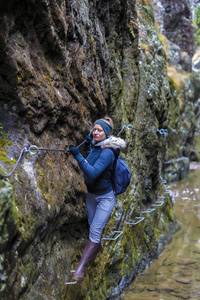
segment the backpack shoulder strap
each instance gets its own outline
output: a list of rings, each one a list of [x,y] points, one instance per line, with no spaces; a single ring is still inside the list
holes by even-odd
[[[114,152],[115,159],[118,159],[120,153],[120,149],[118,155],[115,150],[113,148],[109,148],[111,151],[112,149],[113,154]]]
[[[120,152],[120,150],[118,154],[117,155],[116,151],[112,148],[105,148],[101,150],[101,152],[107,149],[110,149],[114,154],[116,160],[119,156]]]

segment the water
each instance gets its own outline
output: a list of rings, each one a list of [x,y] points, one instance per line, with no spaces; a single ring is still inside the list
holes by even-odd
[[[151,264],[149,268],[142,274],[135,279],[132,284],[118,299],[131,300],[140,300],[144,299],[149,300],[153,299],[164,300],[188,299],[195,300],[200,300],[200,170],[192,170],[187,178],[177,183],[171,183],[170,188],[172,192],[175,212],[178,220],[182,225],[182,229],[174,235],[172,243],[166,247],[164,251],[157,261]]]

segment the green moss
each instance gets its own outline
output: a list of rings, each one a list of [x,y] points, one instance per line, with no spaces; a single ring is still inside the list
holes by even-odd
[[[135,35],[132,28],[130,27],[132,26],[129,26],[129,30],[133,38],[135,38]]]
[[[21,175],[22,174],[17,174],[17,177],[20,183],[22,184],[23,182]]]
[[[197,6],[196,11],[195,9],[195,13],[194,22],[196,26],[195,39],[195,44],[196,48],[199,47],[200,43],[200,6]]]
[[[12,145],[12,141],[8,141],[7,138],[7,134],[5,134],[1,131],[3,131],[3,128],[1,124],[0,125],[0,161],[2,161],[7,164],[12,165],[16,163],[17,162],[13,159],[7,159],[6,156],[7,154],[6,149],[7,149]],[[2,174],[4,174],[4,171],[2,171]]]
[[[18,229],[22,236],[25,242],[28,242],[33,236],[34,231],[34,227],[32,226],[27,229],[25,227],[23,223],[19,220],[18,223]]]
[[[167,215],[168,213],[169,221],[172,221],[170,222],[174,221],[174,213],[172,208],[168,208],[167,210],[166,208]]]
[[[7,182],[3,180],[1,181],[0,182],[0,231],[1,233],[0,244],[3,244],[9,241],[10,237],[11,236],[12,236],[15,231],[17,224],[17,211],[15,205],[15,201],[12,186]]]
[[[5,160],[5,157],[4,156],[0,156],[0,160]]]
[[[97,258],[94,263],[90,264],[87,268],[83,283],[78,281],[77,285],[69,287],[65,293],[63,285],[63,281],[59,280],[58,284],[50,282],[44,278],[39,278],[34,287],[34,270],[37,269],[31,259],[26,259],[22,264],[19,275],[25,278],[22,282],[24,286],[29,283],[29,287],[37,290],[41,283],[43,293],[47,298],[55,292],[58,299],[74,299],[78,298],[93,299],[105,299],[111,293],[114,288],[118,288],[118,282],[123,278],[128,277],[139,269],[146,258],[152,258],[151,253],[151,249],[156,249],[158,239],[172,219],[172,215],[170,202],[167,203],[165,213],[160,207],[157,211],[157,214],[167,216],[164,218],[156,218],[154,214],[146,216],[144,221],[135,226],[127,226],[123,220],[132,218],[130,211],[134,206],[134,216],[140,216],[143,204],[141,199],[144,195],[142,188],[142,177],[145,171],[146,163],[145,154],[150,153],[151,149],[147,153],[145,148],[144,137],[141,142],[141,133],[137,133],[137,137],[133,137],[133,131],[128,131],[124,134],[129,145],[127,152],[127,158],[133,171],[134,180],[127,193],[120,198],[122,205],[119,210],[113,213],[104,234],[106,237],[116,225],[120,225],[124,232],[121,238],[116,241],[105,243],[103,252]],[[112,75],[117,74],[116,85],[115,89],[113,80],[112,85],[115,90],[112,96],[112,103],[114,103],[114,112],[118,117],[118,125],[133,123],[140,124],[143,131],[148,130],[149,110],[146,110],[148,106],[146,100],[143,108],[142,105],[142,97],[146,98],[146,91],[148,86],[148,80],[156,81],[153,72],[153,68],[149,65],[148,73],[139,73],[135,60],[134,54],[135,50],[132,46],[132,52],[123,48],[123,54],[120,46],[113,46],[117,36],[119,32],[113,32],[114,40],[111,36],[108,42],[113,66]],[[39,157],[37,158],[36,173],[36,177],[37,187],[40,191],[43,197],[41,197],[45,204],[51,206],[51,213],[55,211],[55,217],[53,221],[50,225],[48,237],[49,245],[51,242],[51,234],[54,229],[59,234],[58,215],[56,209],[58,202],[63,205],[65,194],[68,198],[68,191],[64,191],[61,197],[58,197],[61,193],[58,190],[59,187],[63,188],[62,184],[57,184],[58,174],[55,168],[56,159],[51,159],[49,154],[48,163],[48,173],[44,162],[40,164]],[[34,193],[26,194],[24,190],[29,188],[30,182],[28,178],[23,183],[23,178],[18,174],[18,184],[24,193],[26,200],[22,201],[18,204],[18,229],[23,239],[27,242],[34,234],[34,224],[37,219],[36,213],[33,208],[35,205]],[[152,11],[148,6],[150,1],[142,1],[140,22],[144,21],[144,26],[141,26],[140,33],[144,35],[141,45],[145,53],[151,54],[153,47],[149,42],[149,37],[153,32],[149,25],[153,24]],[[41,257],[46,257],[42,267],[51,268],[54,266],[53,257],[55,253],[52,244],[51,253],[50,253],[52,260],[48,267],[48,259],[44,253],[40,253]],[[90,45],[90,61],[95,51],[95,42],[91,33],[88,33],[88,38]],[[73,243],[69,232],[66,232],[67,239],[67,243]],[[130,32],[129,39],[135,38],[134,31],[130,28]],[[20,81],[28,78],[28,74],[21,74]],[[99,90],[101,86],[97,80],[93,81]],[[55,192],[54,187],[56,187],[58,192],[57,199],[53,194]],[[48,219],[50,212],[41,212]],[[48,249],[48,244],[40,243],[44,245],[45,251]],[[123,64],[121,60],[122,55],[127,63]],[[65,220],[64,212],[59,215]],[[143,59],[143,68],[147,67]],[[73,191],[78,198],[81,195]],[[76,257],[76,250],[74,250],[73,257]],[[136,81],[141,79],[141,84]],[[30,254],[32,249],[27,249]],[[153,99],[157,103],[159,99]],[[74,182],[78,179],[74,176]],[[51,189],[48,190],[51,181]],[[143,81],[143,76],[147,79]],[[51,78],[47,78],[48,83]],[[145,137],[146,142],[149,137]],[[70,257],[67,258],[69,264]],[[147,84],[143,87],[144,82]],[[144,57],[143,52],[140,53]],[[41,271],[45,274],[44,270]]]
[[[12,159],[7,159],[3,156],[0,156],[0,161],[4,161],[4,163],[6,163],[10,165],[12,165],[16,163],[16,160]]]

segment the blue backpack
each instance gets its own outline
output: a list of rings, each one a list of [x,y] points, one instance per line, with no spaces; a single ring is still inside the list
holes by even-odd
[[[111,179],[113,189],[116,195],[118,195],[126,191],[127,188],[130,183],[130,181],[131,175],[128,167],[124,159],[118,156],[117,155],[113,149],[112,149],[114,153],[115,157],[115,163],[114,161],[113,171]]]

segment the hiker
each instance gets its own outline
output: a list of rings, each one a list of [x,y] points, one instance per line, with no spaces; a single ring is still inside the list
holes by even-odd
[[[113,165],[115,161],[114,151],[118,157],[121,148],[126,148],[126,143],[123,139],[113,136],[109,137],[113,129],[113,123],[112,119],[108,117],[101,118],[94,123],[92,131],[93,140],[92,142],[94,146],[92,150],[90,144],[91,140],[90,136],[86,136],[86,153],[89,154],[86,159],[82,156],[77,147],[71,147],[70,152],[78,162],[80,167],[84,174],[85,182],[88,192],[86,199],[86,206],[88,215],[89,231],[89,238],[82,254],[81,259],[73,276],[73,280],[81,280],[84,276],[84,270],[88,262],[94,260],[99,252],[102,251],[103,247],[101,240],[101,235],[104,227],[110,215],[114,208],[116,201],[116,197],[111,182],[111,175],[113,171]]]

